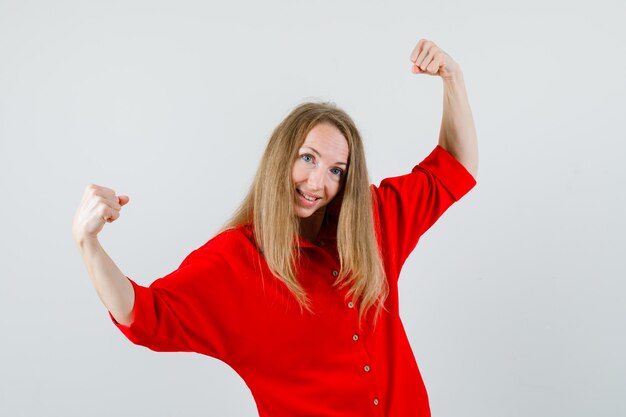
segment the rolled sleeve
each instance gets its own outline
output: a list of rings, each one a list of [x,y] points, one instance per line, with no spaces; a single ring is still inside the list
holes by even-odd
[[[229,311],[232,307],[235,290],[231,287],[229,277],[232,273],[223,259],[207,251],[201,252],[197,250],[190,254],[176,270],[156,280],[148,287],[143,286],[128,278],[132,285],[135,293],[132,321],[128,326],[118,323],[109,311],[109,315],[114,324],[130,341],[156,351],[188,351],[201,353],[224,360],[229,350],[227,346],[228,335],[232,322],[229,318]]]
[[[454,199],[457,202],[476,185],[476,180],[463,165],[441,146],[437,146],[422,162],[413,168],[413,172],[420,169],[431,172],[441,183]]]
[[[109,315],[115,326],[131,341],[140,345],[142,341],[150,338],[150,329],[155,329],[156,317],[153,308],[150,308],[154,303],[151,290],[138,284],[130,278],[126,277],[132,285],[135,294],[132,319],[131,325],[127,325],[119,324],[109,310]]]
[[[376,211],[377,223],[381,239],[381,248],[393,274],[397,277],[403,264],[415,247],[419,239],[453,203],[460,199],[475,186],[476,181],[466,168],[442,147],[437,146],[424,160],[414,167],[409,174],[384,179],[378,187],[372,185]]]

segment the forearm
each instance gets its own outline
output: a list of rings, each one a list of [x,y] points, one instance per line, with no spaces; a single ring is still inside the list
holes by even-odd
[[[443,109],[442,120],[439,139],[439,145],[447,151],[453,156],[476,178],[478,167],[478,153],[477,136],[470,106],[466,91],[463,74],[459,72],[456,76],[443,80],[444,87],[443,100]]]
[[[81,238],[76,241],[90,277],[98,295],[105,306],[111,313],[118,323],[125,325],[130,325],[132,321],[132,315],[134,303],[134,291],[131,283],[104,250],[97,238]]]

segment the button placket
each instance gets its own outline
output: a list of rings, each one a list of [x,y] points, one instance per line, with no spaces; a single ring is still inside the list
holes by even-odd
[[[377,394],[379,393],[376,381],[372,372],[371,359],[368,351],[364,343],[363,335],[358,325],[358,311],[355,301],[346,301],[346,291],[342,291],[340,294],[344,300],[345,312],[352,315],[354,327],[353,328],[353,333],[349,336],[355,344],[354,347],[359,351],[360,361],[361,362],[360,367],[364,380],[369,387],[367,395],[365,394],[368,401],[375,406],[378,406],[380,401]],[[332,277],[336,277],[340,274],[337,269],[331,271]],[[377,407],[377,410],[383,411],[382,409]],[[355,365],[359,366],[356,362]]]

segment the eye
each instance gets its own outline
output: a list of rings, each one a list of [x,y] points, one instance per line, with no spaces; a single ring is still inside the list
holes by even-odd
[[[309,163],[313,163],[314,159],[312,155],[308,154],[303,154],[300,157],[304,162]]]
[[[333,174],[340,178],[343,176],[344,171],[342,169],[338,168],[333,168],[331,171]]]

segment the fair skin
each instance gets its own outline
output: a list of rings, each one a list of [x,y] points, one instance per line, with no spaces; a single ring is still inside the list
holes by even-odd
[[[349,153],[349,147],[346,139],[334,125],[327,123],[320,123],[311,129],[298,151],[298,157],[294,163],[292,171],[292,177],[295,188],[294,196],[296,212],[301,221],[301,234],[306,240],[315,241],[321,225],[327,204],[331,202],[340,190],[343,178],[347,172],[347,168]]]
[[[412,64],[412,73],[417,74],[425,74],[433,76],[440,76],[443,80],[444,89],[443,112],[438,144],[458,160],[468,171],[472,176],[476,177],[478,169],[478,148],[476,131],[465,87],[463,74],[459,65],[446,53],[433,42],[422,38],[414,48],[410,56]]]
[[[107,222],[113,222],[119,218],[122,206],[129,202],[129,197],[124,195],[118,197],[113,189],[91,184],[86,187],[80,204],[75,214],[72,227],[72,233],[95,289],[102,302],[118,322],[124,325],[129,325],[132,320],[132,314],[134,302],[134,290],[126,277],[104,250],[99,241],[97,236]]]
[[[126,277],[104,250],[98,240],[98,235],[106,223],[115,221],[119,218],[122,207],[130,201],[128,195],[117,196],[113,189],[91,184],[85,188],[82,200],[75,214],[72,227],[72,233],[93,284],[102,302],[120,324],[129,325],[132,320],[134,293],[132,286]],[[336,168],[344,170],[348,168],[336,162],[347,163],[349,152],[347,142],[333,125],[320,124],[313,129],[306,139],[292,173],[295,186],[294,197],[296,201],[298,215],[301,219],[302,236],[312,241],[317,237],[327,204],[339,193],[341,183],[332,178],[337,174]],[[476,133],[462,73],[459,65],[433,42],[423,39],[417,43],[410,56],[413,73],[441,76],[444,86],[444,97],[442,121],[438,144],[455,157],[475,178],[478,167],[478,153]],[[297,190],[319,198],[312,204],[302,200]],[[305,158],[304,153],[310,154],[314,159]],[[309,147],[314,148],[318,153],[313,152]]]

